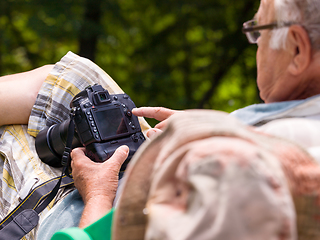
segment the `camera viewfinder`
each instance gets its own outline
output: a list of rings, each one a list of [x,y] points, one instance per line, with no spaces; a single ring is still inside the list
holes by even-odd
[[[99,92],[95,93],[95,99],[98,105],[99,104],[105,103],[107,102],[111,102],[110,95],[106,92]]]

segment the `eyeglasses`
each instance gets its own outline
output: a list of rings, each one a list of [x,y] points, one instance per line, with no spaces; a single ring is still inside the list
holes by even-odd
[[[244,23],[243,24],[242,32],[246,35],[249,42],[250,43],[252,44],[256,44],[261,34],[260,35],[260,30],[273,29],[277,28],[288,27],[297,23],[292,22],[274,23],[272,23],[264,25],[258,25],[257,20],[253,19]]]

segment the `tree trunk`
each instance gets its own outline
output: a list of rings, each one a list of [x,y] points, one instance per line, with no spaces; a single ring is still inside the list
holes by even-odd
[[[101,14],[102,16],[101,6],[102,0],[86,0],[85,5],[85,11],[84,16],[83,23],[80,29],[79,38],[79,55],[87,58],[95,62],[95,57],[97,46],[98,38],[100,34],[101,30]]]

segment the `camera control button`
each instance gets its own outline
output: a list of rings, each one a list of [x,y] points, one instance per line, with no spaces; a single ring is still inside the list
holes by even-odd
[[[129,110],[127,110],[126,113],[127,116],[130,117],[132,116],[132,112]]]
[[[85,106],[83,107],[88,108],[92,106],[92,104],[91,103],[87,103],[83,105]]]
[[[140,132],[139,136],[141,140],[145,140],[145,138],[143,134],[141,133]]]
[[[112,97],[115,99],[113,100],[116,100],[117,102],[118,98],[117,96]]]
[[[97,134],[96,134],[93,136],[97,139],[99,139],[99,135]]]
[[[135,134],[134,133],[131,137],[134,142],[138,142],[139,138],[140,137]]]
[[[129,126],[134,130],[136,128],[134,124],[131,122],[129,122]]]
[[[129,97],[126,93],[123,97],[125,99],[129,99]]]
[[[86,112],[87,115],[91,115],[91,112],[89,111]]]

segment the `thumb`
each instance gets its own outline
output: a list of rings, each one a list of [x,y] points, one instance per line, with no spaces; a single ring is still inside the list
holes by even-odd
[[[71,153],[71,158],[74,158],[81,157],[85,156],[85,149],[83,148],[76,148],[72,150]]]
[[[106,161],[103,163],[115,165],[120,169],[117,170],[120,170],[121,166],[127,158],[129,153],[129,147],[125,145],[123,145],[116,149],[116,150],[110,158]]]

